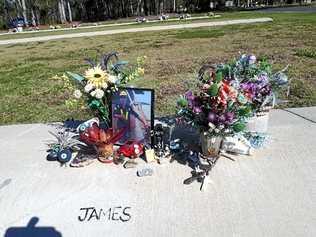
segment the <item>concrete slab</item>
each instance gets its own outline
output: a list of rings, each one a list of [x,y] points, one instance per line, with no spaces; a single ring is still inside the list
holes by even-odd
[[[8,237],[16,236],[23,231],[23,237],[36,236],[35,232],[42,234],[38,236],[86,236],[227,236],[296,236],[316,236],[315,194],[316,142],[315,137],[316,127],[314,123],[282,110],[271,111],[269,131],[272,143],[264,149],[258,150],[254,156],[238,156],[235,162],[221,158],[210,174],[210,182],[205,192],[200,192],[198,183],[186,186],[181,183],[188,177],[190,169],[177,163],[162,165],[150,165],[154,170],[154,176],[140,178],[136,176],[136,169],[125,170],[120,167],[98,163],[79,169],[59,167],[57,163],[48,163],[45,158],[45,140],[50,138],[48,132],[49,126],[42,124],[7,126],[0,127],[0,235]],[[306,109],[315,114],[316,108],[303,108],[295,111],[304,114]],[[39,221],[35,227],[27,226],[29,221],[34,222],[36,216]],[[85,212],[90,207],[88,217],[84,218]],[[100,209],[104,210],[99,216]]]

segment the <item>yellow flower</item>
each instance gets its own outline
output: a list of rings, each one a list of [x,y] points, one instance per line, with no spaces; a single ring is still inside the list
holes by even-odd
[[[69,80],[69,77],[65,74],[64,73],[61,77],[61,79],[65,80],[65,81]]]
[[[141,76],[143,76],[145,71],[145,69],[140,67],[138,69],[138,74]]]
[[[99,65],[95,67],[87,70],[85,73],[85,77],[88,81],[88,83],[93,85],[94,87],[98,89],[99,88],[103,88],[107,83],[109,78],[109,74],[102,70],[100,66]]]
[[[51,78],[54,80],[60,80],[60,77],[57,75],[56,75]]]

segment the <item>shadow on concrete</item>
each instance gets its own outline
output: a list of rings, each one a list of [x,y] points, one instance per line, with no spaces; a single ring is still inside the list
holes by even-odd
[[[62,237],[62,234],[59,232],[53,227],[45,226],[47,227],[36,227],[35,225],[38,223],[39,219],[38,217],[32,217],[28,223],[26,227],[12,227],[8,229],[7,230],[4,236],[5,237]]]

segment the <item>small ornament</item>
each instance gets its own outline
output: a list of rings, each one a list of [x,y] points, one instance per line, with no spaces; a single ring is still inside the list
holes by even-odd
[[[153,175],[153,170],[150,168],[145,168],[141,170],[139,170],[137,171],[137,175],[138,177],[151,176]]]
[[[155,157],[155,153],[154,149],[146,149],[145,151],[145,155],[146,161],[147,163],[154,162],[156,161]]]

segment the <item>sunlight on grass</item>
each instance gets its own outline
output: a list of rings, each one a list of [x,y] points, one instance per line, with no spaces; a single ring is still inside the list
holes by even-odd
[[[93,116],[85,109],[68,110],[64,103],[65,99],[72,97],[72,92],[65,90],[61,81],[51,80],[54,75],[62,75],[65,71],[82,72],[88,67],[83,60],[88,57],[97,58],[102,53],[113,51],[118,51],[122,59],[127,60],[133,63],[136,57],[145,55],[148,57],[145,69],[145,79],[133,82],[135,86],[156,89],[156,115],[174,114],[176,98],[190,87],[194,87],[196,83],[195,75],[200,66],[205,62],[215,63],[226,62],[236,56],[241,52],[253,53],[259,56],[267,56],[274,65],[275,70],[280,69],[290,63],[288,75],[292,78],[288,106],[316,106],[316,67],[314,55],[316,48],[315,44],[316,32],[316,17],[312,14],[256,14],[260,17],[272,16],[275,22],[266,24],[242,25],[172,31],[133,33],[105,36],[78,38],[35,43],[0,46],[0,124],[26,123],[55,121],[59,121],[72,117],[79,119],[84,119]],[[229,13],[221,18],[255,17],[252,13]]]

